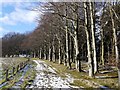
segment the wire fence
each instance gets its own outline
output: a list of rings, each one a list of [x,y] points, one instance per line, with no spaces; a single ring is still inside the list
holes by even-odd
[[[28,60],[24,61],[20,63],[16,66],[13,66],[4,70],[3,71],[1,67],[0,74],[0,82],[2,83],[7,81],[11,79],[10,78],[15,76],[17,73],[18,72],[21,70],[29,63],[30,59],[29,57]]]

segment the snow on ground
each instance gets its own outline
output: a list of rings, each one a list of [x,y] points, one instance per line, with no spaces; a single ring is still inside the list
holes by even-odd
[[[70,75],[68,79],[64,79],[57,75],[55,71],[51,67],[46,64],[45,63],[44,61],[36,60],[33,61],[37,64],[37,65],[35,69],[37,70],[37,74],[35,79],[33,85],[30,86],[30,88],[78,88],[80,87],[71,86],[70,84],[73,80],[69,78],[71,78]]]

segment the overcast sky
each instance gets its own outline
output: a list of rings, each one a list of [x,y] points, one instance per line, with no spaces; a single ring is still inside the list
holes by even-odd
[[[11,0],[13,2],[8,2],[6,1],[8,0],[4,0],[7,2],[1,2],[0,3],[0,7],[1,5],[0,10],[0,37],[1,37],[5,34],[9,32],[18,32],[23,33],[34,30],[34,29],[37,25],[36,19],[38,15],[38,13],[34,11],[29,10],[31,9],[31,8],[36,6],[36,3],[34,2],[35,3],[31,2],[14,2],[14,0],[13,1]]]

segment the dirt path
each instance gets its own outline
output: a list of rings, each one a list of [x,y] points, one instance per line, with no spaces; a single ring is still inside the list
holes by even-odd
[[[78,88],[80,87],[71,86],[69,81],[66,79],[64,79],[59,76],[58,76],[54,70],[55,69],[53,69],[49,66],[47,64],[46,65],[44,61],[36,60],[33,61],[37,64],[37,65],[35,69],[37,70],[37,74],[35,79],[33,85],[30,86],[30,88]]]

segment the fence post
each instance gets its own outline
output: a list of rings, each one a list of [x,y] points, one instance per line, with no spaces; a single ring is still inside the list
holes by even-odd
[[[19,65],[17,65],[17,73],[19,70]]]
[[[20,71],[22,68],[22,63],[20,63]]]
[[[13,77],[15,74],[14,75],[15,70],[15,67],[13,67]]]
[[[23,69],[23,61],[21,64],[21,69]]]
[[[7,68],[6,73],[6,82],[8,79],[8,72],[9,70]]]

